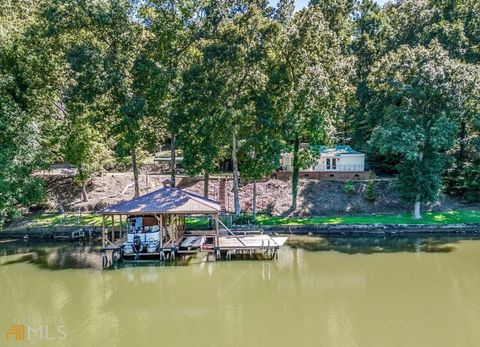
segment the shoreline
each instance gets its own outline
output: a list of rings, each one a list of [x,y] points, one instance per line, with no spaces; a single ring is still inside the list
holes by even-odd
[[[350,235],[354,236],[365,235],[396,235],[429,234],[445,235],[450,234],[480,234],[480,223],[431,224],[377,224],[317,224],[295,225],[243,225],[233,226],[232,230],[238,231],[261,230],[265,233],[270,234],[297,235]],[[70,225],[66,226],[27,227],[14,230],[10,230],[6,229],[0,232],[0,239],[22,239],[28,236],[28,239],[47,240],[60,241],[58,240],[72,241],[77,239],[101,237],[101,227],[89,225]],[[73,233],[78,233],[83,232],[82,237],[72,237]]]
[[[272,233],[278,233],[296,235],[334,235],[338,234],[361,235],[373,235],[382,234],[387,235],[410,234],[455,234],[464,233],[475,234],[480,233],[480,223],[457,223],[455,224],[333,224],[287,225],[279,225],[263,226],[262,230]]]

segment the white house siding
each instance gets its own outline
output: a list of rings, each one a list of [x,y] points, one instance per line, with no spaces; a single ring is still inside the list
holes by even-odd
[[[364,171],[364,164],[365,158],[364,154],[344,154],[339,157],[340,159],[337,163],[337,171]]]
[[[293,171],[293,156],[291,153],[287,153],[282,156],[281,164],[285,171]]]
[[[317,164],[313,167],[302,170],[303,171],[323,172],[328,171],[353,172],[359,172],[365,170],[365,154],[343,154],[339,156],[331,156],[322,154]],[[293,171],[293,155],[290,153],[288,153],[284,155],[283,154],[281,163],[285,171],[289,172]],[[336,168],[334,171],[331,166],[330,170],[327,170],[326,161],[327,158],[336,159]]]
[[[320,172],[322,171],[326,171],[326,166],[325,157],[322,156],[319,160],[317,164],[317,165],[312,168],[312,171]]]

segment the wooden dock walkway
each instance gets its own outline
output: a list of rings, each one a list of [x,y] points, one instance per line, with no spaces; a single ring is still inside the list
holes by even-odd
[[[182,247],[183,241],[193,236],[188,234],[176,241],[165,244],[154,252],[148,252],[125,254],[122,251],[122,240],[118,239],[100,250],[102,257],[102,263],[104,268],[108,267],[112,265],[116,266],[119,260],[150,260],[169,261],[174,260],[178,257],[182,257],[182,259],[200,254],[206,254],[208,260],[228,260],[239,256],[243,258],[248,257],[266,259],[272,259],[278,256],[278,251],[280,247],[284,245],[288,238],[283,236],[273,236],[264,234],[244,235],[223,235],[218,237],[218,246],[215,246],[215,235],[209,235],[203,234],[204,239],[211,238],[210,243],[203,243],[197,247]]]

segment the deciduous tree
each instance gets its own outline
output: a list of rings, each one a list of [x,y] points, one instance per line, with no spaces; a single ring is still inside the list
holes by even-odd
[[[313,144],[328,142],[334,132],[334,119],[344,112],[345,104],[345,93],[350,93],[349,80],[349,74],[351,70],[351,60],[342,54],[342,47],[340,39],[336,33],[330,29],[320,7],[313,5],[296,13],[292,19],[283,25],[277,55],[277,66],[271,68],[270,77],[276,83],[275,90],[274,103],[276,111],[283,115],[285,136],[287,141],[293,145],[292,205],[294,211],[297,206],[297,198],[299,175],[302,165],[299,155],[301,141],[307,141]]]
[[[414,219],[421,219],[420,204],[435,200],[442,184],[442,175],[446,167],[447,159],[447,152],[455,142],[456,128],[455,116],[469,107],[465,100],[463,87],[472,76],[465,75],[465,70],[460,62],[449,58],[448,54],[439,44],[434,42],[427,48],[421,46],[414,48],[403,46],[396,52],[390,53],[376,64],[369,79],[370,86],[376,93],[371,105],[372,109],[383,114],[380,125],[375,128],[372,137],[372,143],[383,154],[392,154],[401,156],[398,166],[399,174],[399,188],[405,200],[414,203]]]

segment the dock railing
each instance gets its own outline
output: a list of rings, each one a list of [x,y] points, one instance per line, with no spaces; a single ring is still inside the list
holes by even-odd
[[[220,219],[221,218],[217,218],[217,219],[220,225],[221,224],[227,231],[228,232],[233,236],[244,246],[246,246],[244,242],[228,228]]]

